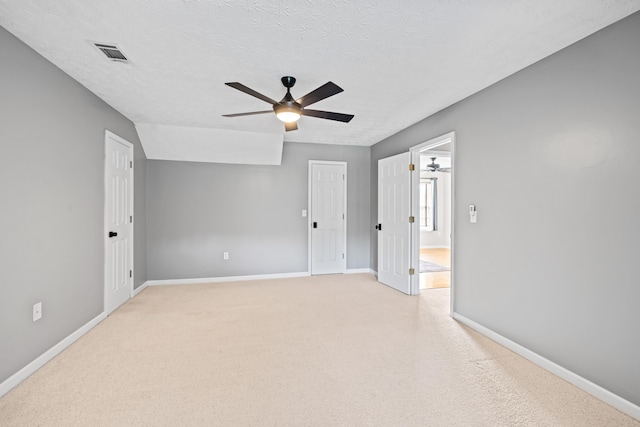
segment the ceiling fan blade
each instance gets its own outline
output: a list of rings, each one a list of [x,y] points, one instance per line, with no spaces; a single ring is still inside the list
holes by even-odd
[[[258,111],[252,112],[242,113],[228,114],[222,116],[224,117],[236,117],[252,115],[263,114],[269,113],[273,113],[273,110],[268,110],[266,111]]]
[[[290,123],[285,122],[285,129],[287,132],[296,130],[298,129],[297,122],[288,122]]]
[[[338,94],[344,90],[332,82],[328,82],[309,93],[298,99],[296,101],[304,107],[329,97]]]
[[[229,82],[225,84],[240,91],[255,97],[269,103],[273,105],[278,102],[254,90],[249,88],[241,83],[235,82]]]
[[[315,117],[348,123],[354,116],[354,115],[338,113],[325,111],[313,110],[303,109],[301,114],[307,116]]]

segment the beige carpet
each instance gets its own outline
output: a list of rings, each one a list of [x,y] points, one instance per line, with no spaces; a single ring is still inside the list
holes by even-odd
[[[421,297],[408,297],[377,283],[373,276],[367,274],[215,284],[148,288],[0,400],[0,426],[453,426],[640,426],[640,423],[452,320],[448,315],[448,289],[427,290]]]

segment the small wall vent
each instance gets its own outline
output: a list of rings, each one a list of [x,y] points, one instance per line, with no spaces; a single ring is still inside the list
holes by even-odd
[[[93,43],[95,47],[101,51],[109,60],[117,62],[122,62],[126,63],[130,62],[126,55],[122,51],[117,45],[111,44]]]

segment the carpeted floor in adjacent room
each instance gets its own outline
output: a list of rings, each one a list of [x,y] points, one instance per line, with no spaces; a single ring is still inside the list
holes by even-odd
[[[373,275],[358,274],[229,283],[150,287],[120,308],[98,326],[0,400],[0,424],[4,426],[452,426],[640,426],[640,423],[449,318],[449,289],[427,290],[419,297],[406,296],[377,283]]]

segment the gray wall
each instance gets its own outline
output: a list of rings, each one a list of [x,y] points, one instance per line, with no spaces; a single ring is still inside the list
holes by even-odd
[[[307,272],[307,218],[301,217],[301,211],[308,205],[308,160],[346,161],[348,175],[347,268],[369,268],[370,174],[370,147],[290,143],[284,143],[282,166],[232,165],[148,160],[148,257],[149,279],[178,279]],[[230,252],[230,259],[224,262],[222,254],[226,251]]]
[[[372,148],[372,206],[377,205],[377,160],[406,150],[411,146],[455,129],[457,135],[455,174],[455,259],[456,311],[640,406],[640,309],[640,287],[638,279],[640,228],[638,221],[640,206],[640,14],[635,14],[379,143]],[[473,203],[478,207],[478,224],[469,224],[467,206]],[[372,266],[377,265],[373,251]]]
[[[135,144],[135,281],[137,285],[146,281],[145,158],[132,123],[56,67],[0,27],[0,142],[2,149],[0,160],[0,223],[2,227],[0,242],[0,270],[2,274],[0,292],[0,383],[103,311],[104,131],[108,129]],[[32,305],[39,301],[43,302],[43,318],[37,322],[32,322]]]

